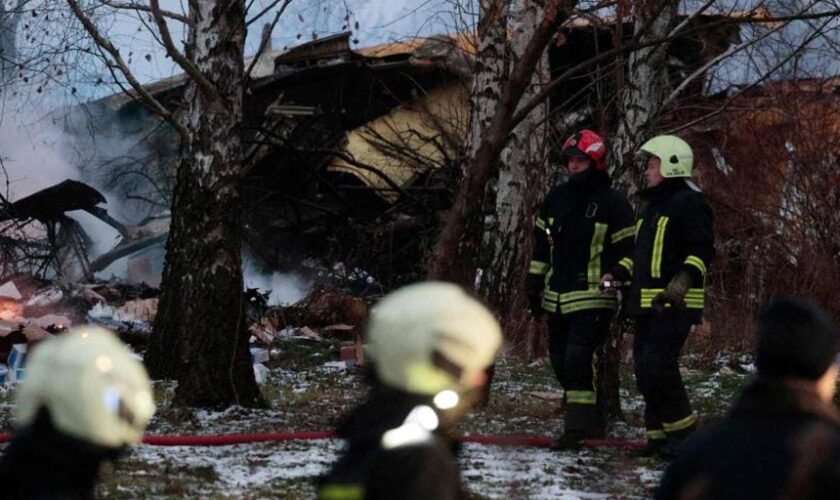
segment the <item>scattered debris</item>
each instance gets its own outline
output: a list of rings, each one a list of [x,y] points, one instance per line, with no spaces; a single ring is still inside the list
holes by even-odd
[[[550,401],[562,401],[564,397],[563,393],[557,392],[531,391],[529,392],[525,392],[525,394],[539,399]]]

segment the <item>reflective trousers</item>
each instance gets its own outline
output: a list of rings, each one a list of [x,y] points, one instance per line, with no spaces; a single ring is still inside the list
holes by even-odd
[[[603,433],[604,424],[597,405],[594,378],[593,358],[595,352],[604,342],[608,333],[613,311],[602,309],[592,309],[565,315],[557,313],[549,316],[549,358],[555,374],[565,391],[565,432],[596,436]]]
[[[634,369],[637,386],[645,401],[645,422],[648,439],[664,439],[670,435],[676,436],[692,430],[696,423],[679,369],[678,362],[681,350],[686,340],[693,322],[690,313],[673,308],[669,308],[661,313],[636,317],[636,331],[634,341]]]

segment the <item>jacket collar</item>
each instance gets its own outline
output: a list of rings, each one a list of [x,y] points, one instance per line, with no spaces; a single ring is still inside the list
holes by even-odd
[[[664,180],[655,187],[642,189],[639,194],[642,200],[653,202],[659,201],[670,197],[672,194],[685,189],[690,189],[683,178],[669,178]]]
[[[765,379],[759,378],[748,387],[735,403],[731,412],[731,416],[763,416],[786,415],[803,415],[815,417],[835,427],[840,428],[840,413],[830,404],[824,402],[820,398],[812,381],[792,378],[780,379]]]

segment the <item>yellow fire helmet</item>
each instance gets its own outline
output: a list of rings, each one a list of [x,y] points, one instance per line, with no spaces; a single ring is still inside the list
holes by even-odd
[[[33,422],[40,409],[44,407],[49,411],[53,425],[61,433],[104,447],[117,448],[139,442],[146,427],[155,410],[149,379],[144,366],[111,332],[100,328],[84,326],[41,343],[33,351],[26,368],[26,377],[17,394],[16,425],[25,426]]]
[[[679,137],[672,135],[662,135],[652,138],[641,146],[640,150],[644,152],[657,157],[661,160],[660,171],[662,177],[667,178],[683,177],[688,178],[692,176],[693,166],[693,153],[689,144]]]
[[[367,328],[368,350],[380,380],[385,384],[412,393],[433,395],[446,390],[458,391],[473,388],[477,376],[493,362],[502,341],[501,329],[495,318],[487,308],[454,284],[439,282],[426,282],[406,286],[385,297],[372,309]]]

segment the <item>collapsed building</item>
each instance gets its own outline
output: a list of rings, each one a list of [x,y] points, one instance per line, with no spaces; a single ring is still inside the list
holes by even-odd
[[[264,270],[290,270],[313,258],[329,267],[340,262],[349,273],[390,286],[419,277],[426,252],[436,238],[442,214],[448,209],[459,177],[459,155],[467,130],[474,47],[469,36],[451,35],[352,49],[350,33],[343,33],[288,49],[265,52],[253,65],[249,89],[245,99],[243,127],[247,175],[243,182],[245,249]],[[87,263],[78,237],[67,259],[81,262],[71,274],[67,265],[58,266],[70,279],[86,279],[118,258],[149,248],[161,249],[165,240],[170,191],[174,181],[178,146],[168,124],[147,110],[131,91],[86,104],[80,111],[86,118],[85,133],[76,133],[80,144],[85,145],[85,134],[118,135],[122,143],[131,145],[118,155],[97,158],[82,165],[83,172],[123,199],[137,217],[132,223],[116,223],[122,237],[117,248]],[[614,94],[612,79],[602,77],[616,62],[608,59],[592,71],[562,82],[549,100],[552,135],[563,136],[568,129],[596,125],[613,111],[604,96]],[[554,76],[615,46],[618,32],[628,40],[634,30],[628,22],[618,29],[614,21],[579,20],[566,24],[549,50],[550,71]],[[670,44],[669,70],[675,78],[698,70],[739,40],[738,24],[717,22],[722,16],[705,14],[690,21],[699,27]],[[178,75],[147,85],[145,89],[166,106],[177,110],[187,77]],[[702,79],[698,79],[696,94],[702,93]],[[360,268],[370,274],[353,273]]]

